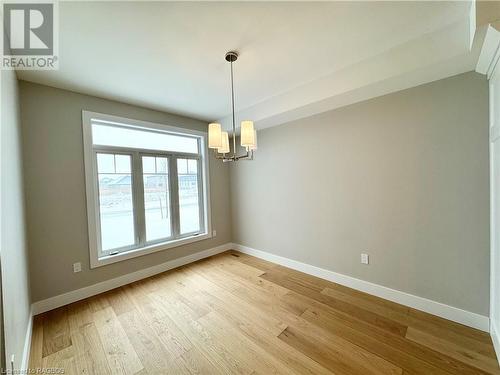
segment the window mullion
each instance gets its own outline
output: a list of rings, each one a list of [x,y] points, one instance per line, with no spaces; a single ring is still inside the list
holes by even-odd
[[[98,173],[97,158],[98,151],[92,150],[92,156],[93,174],[95,194],[94,193],[95,201],[95,216],[96,226],[95,226],[98,254],[99,256],[108,254],[103,250],[101,228],[100,205],[100,194]]]
[[[205,206],[203,190],[203,169],[202,162],[201,158],[196,158],[197,162],[197,171],[198,193],[199,216],[200,232],[204,232],[206,227],[205,218],[205,212],[204,208]]]
[[[145,215],[144,193],[142,163],[141,156],[138,152],[134,152],[132,156],[133,158],[133,166],[132,170],[133,178],[133,186],[134,208],[135,231],[136,239],[136,244],[140,246],[144,246],[146,242]]]
[[[168,161],[169,171],[170,198],[170,203],[172,211],[172,237],[177,239],[180,235],[180,224],[179,201],[179,197],[177,163],[177,159],[175,156],[171,156]]]

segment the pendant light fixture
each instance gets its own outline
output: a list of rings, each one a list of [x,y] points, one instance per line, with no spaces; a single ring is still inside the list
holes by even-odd
[[[253,121],[247,120],[241,122],[240,145],[246,150],[246,154],[237,155],[236,150],[236,136],[234,94],[233,71],[233,63],[238,59],[238,55],[235,51],[226,52],[225,60],[230,63],[231,91],[232,117],[232,153],[231,151],[228,132],[222,130],[221,124],[217,123],[210,123],[208,126],[208,147],[214,149],[217,159],[227,162],[242,160],[249,160],[253,159],[253,153],[257,148],[257,134],[254,126]]]

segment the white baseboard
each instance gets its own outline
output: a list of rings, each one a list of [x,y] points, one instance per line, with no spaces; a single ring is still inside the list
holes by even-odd
[[[324,279],[388,300],[419,310],[477,329],[488,332],[490,330],[488,317],[424,298],[369,282],[321,268],[263,251],[238,244],[233,244],[233,249],[251,255]]]
[[[229,243],[176,259],[144,269],[109,280],[104,281],[93,285],[55,296],[47,299],[35,302],[32,305],[33,314],[35,315],[84,299],[113,289],[163,272],[225,251],[232,249],[232,244]]]
[[[22,360],[21,361],[20,374],[28,374],[29,358],[31,346],[33,326],[33,307],[31,307],[27,329],[25,337]]]
[[[500,364],[500,338],[499,336],[500,332],[499,332],[493,319],[491,319],[490,328],[490,333],[495,351],[496,353],[497,359]]]

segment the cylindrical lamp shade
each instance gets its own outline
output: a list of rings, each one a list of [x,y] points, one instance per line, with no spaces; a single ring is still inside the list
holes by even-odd
[[[254,125],[252,121],[245,120],[247,121],[241,121],[241,146],[246,147],[250,147],[255,145],[255,136]]]
[[[257,138],[257,133],[255,129],[254,132],[254,136],[255,144],[253,146],[249,146],[248,150],[257,150],[258,146],[257,148],[258,143]]]
[[[209,137],[208,143],[209,143],[208,147],[211,148],[215,148],[217,149],[222,147],[221,129],[221,125],[218,123],[210,123],[208,127],[208,139]]]
[[[218,152],[223,154],[228,153],[230,152],[229,141],[229,137],[228,132],[223,131],[221,139],[222,139],[222,145],[219,149],[218,147]]]

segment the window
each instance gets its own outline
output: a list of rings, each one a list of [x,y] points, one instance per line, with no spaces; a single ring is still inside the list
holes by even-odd
[[[210,237],[208,194],[208,167],[206,158],[206,133],[83,111],[84,150],[91,265],[95,267]]]

